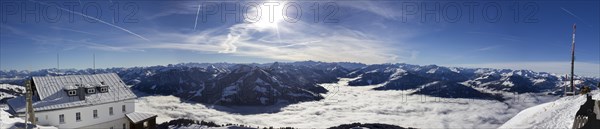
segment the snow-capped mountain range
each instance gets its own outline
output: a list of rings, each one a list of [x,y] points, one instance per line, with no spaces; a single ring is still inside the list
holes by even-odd
[[[113,72],[118,74],[127,84],[132,85],[134,89],[150,94],[173,95],[185,100],[210,104],[227,105],[270,105],[278,103],[295,103],[305,101],[319,100],[323,98],[322,93],[329,92],[318,84],[337,82],[340,77],[356,78],[347,83],[351,86],[379,85],[372,90],[410,90],[414,94],[420,94],[438,97],[453,98],[466,98],[504,100],[502,94],[511,93],[545,93],[559,96],[566,85],[570,84],[565,76],[542,72],[535,72],[528,70],[493,69],[485,68],[466,68],[446,67],[434,65],[386,64],[379,64],[367,65],[359,63],[340,62],[335,63],[308,61],[303,62],[252,64],[215,63],[186,63],[162,66],[123,68],[72,70],[64,70],[48,69],[36,71],[0,71],[1,83],[22,84],[24,78],[31,76],[41,76],[101,73]],[[577,77],[575,82],[577,87],[597,85],[600,79],[587,77]]]
[[[175,95],[185,100],[212,104],[227,105],[271,105],[277,103],[294,103],[303,101],[318,100],[324,98],[318,94],[328,92],[324,88],[317,85],[320,83],[327,83],[336,82],[338,77],[347,74],[349,70],[337,65],[328,65],[322,64],[311,66],[299,65],[281,64],[276,62],[269,66],[265,66],[242,64],[235,65],[228,67],[218,67],[211,65],[205,68],[191,67],[182,67],[159,72],[140,80],[133,88],[147,93],[167,95]]]
[[[348,74],[351,77],[357,77],[357,79],[349,82],[349,85],[356,86],[371,85],[380,84],[381,86],[373,89],[376,90],[416,90],[415,94],[422,94],[439,97],[454,98],[483,98],[502,99],[501,93],[546,93],[556,95],[562,94],[564,87],[569,85],[569,79],[563,76],[542,72],[535,72],[528,70],[492,69],[486,68],[465,68],[447,67],[432,65],[421,66],[406,64],[380,64],[365,66]],[[590,86],[595,90],[600,78],[578,77],[576,76],[575,83],[577,88],[584,86]]]

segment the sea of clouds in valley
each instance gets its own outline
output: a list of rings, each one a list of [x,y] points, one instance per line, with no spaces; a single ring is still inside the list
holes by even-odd
[[[347,86],[348,78],[343,78],[338,83],[320,84],[330,91],[324,95],[325,99],[318,101],[303,102],[286,106],[280,109],[276,106],[264,107],[226,107],[195,103],[182,102],[179,98],[172,96],[141,96],[136,103],[136,111],[154,113],[158,115],[157,124],[179,118],[187,118],[208,121],[213,121],[219,124],[230,123],[264,127],[266,126],[281,127],[317,128],[323,128],[356,122],[367,123],[381,123],[397,125],[405,127],[430,128],[497,128],[521,111],[526,108],[557,99],[557,96],[548,96],[537,94],[521,94],[517,96],[510,96],[506,101],[471,99],[457,99],[441,98],[418,95],[408,95],[412,91],[402,91],[390,90],[384,91],[370,90],[378,85],[353,87]]]

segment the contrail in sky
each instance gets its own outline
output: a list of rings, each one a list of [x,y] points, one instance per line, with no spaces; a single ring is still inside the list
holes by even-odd
[[[197,24],[198,16],[200,12],[201,5],[199,3],[196,16],[194,26],[194,30],[196,30]]]
[[[70,12],[88,18],[98,21],[102,23],[113,27],[124,31],[138,37],[147,41],[151,41],[150,40],[146,38],[131,31],[121,27],[104,21],[81,13],[72,11],[67,9],[56,6],[56,8],[60,9],[64,11]],[[50,6],[49,4],[42,2],[31,0],[29,1],[31,1],[39,3]]]
[[[581,18],[574,14],[568,10],[562,7],[560,7],[561,9],[572,16],[576,18],[582,22],[590,27],[593,27]]]

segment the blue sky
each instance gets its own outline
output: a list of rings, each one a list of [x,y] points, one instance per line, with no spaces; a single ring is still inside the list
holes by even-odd
[[[600,76],[600,8],[600,2],[591,0],[565,1],[485,1],[481,2],[459,1],[365,1],[355,0],[333,1],[238,1],[216,2],[182,0],[178,1],[159,1],[155,0],[133,1],[79,1],[1,1],[0,42],[0,70],[31,70],[57,67],[56,58],[58,53],[61,68],[92,68],[92,54],[96,54],[96,68],[163,65],[186,62],[232,62],[237,63],[314,60],[331,62],[336,61],[362,62],[367,64],[386,63],[434,64],[447,66],[528,69],[563,74],[568,72],[572,24],[577,23],[576,45],[577,73],[588,76]]]

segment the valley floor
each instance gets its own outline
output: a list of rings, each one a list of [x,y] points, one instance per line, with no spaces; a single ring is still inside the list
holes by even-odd
[[[510,119],[522,110],[539,104],[555,100],[558,97],[528,94],[514,96],[503,102],[492,100],[466,99],[455,99],[432,97],[420,95],[409,95],[410,91],[382,91],[370,90],[377,85],[355,87],[346,85],[350,78],[343,78],[337,83],[321,84],[330,91],[324,95],[325,99],[318,101],[305,102],[286,106],[281,108],[276,106],[270,107],[228,107],[182,102],[179,98],[172,96],[147,96],[138,98],[136,105],[136,111],[158,114],[157,123],[179,118],[187,118],[215,122],[219,124],[230,123],[264,127],[270,127],[324,128],[356,122],[365,123],[380,123],[398,125],[404,127],[429,128],[497,128]],[[216,107],[231,110],[273,110],[269,113],[233,113],[215,109]],[[252,111],[239,111],[243,112],[254,112]]]

